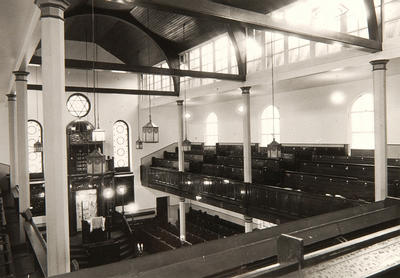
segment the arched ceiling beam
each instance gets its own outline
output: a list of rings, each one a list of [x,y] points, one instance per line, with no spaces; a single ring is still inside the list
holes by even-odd
[[[131,15],[129,11],[111,10],[98,8],[94,8],[94,12],[96,16],[104,16],[111,17],[124,22],[137,29],[143,32],[149,39],[153,41],[164,55],[165,55],[168,66],[172,69],[179,69],[180,65],[179,60],[179,56],[178,54],[180,49],[177,44],[166,39],[158,35],[142,24]],[[92,14],[92,10],[90,6],[80,6],[77,8],[66,12],[64,16],[66,19],[71,18],[77,16],[89,16]],[[174,89],[175,93],[179,96],[180,90],[180,81],[179,77],[172,77],[174,85]]]
[[[231,24],[227,24],[227,31],[235,51],[236,59],[238,67],[238,73],[239,75],[243,75],[245,76],[247,72],[247,64],[246,41],[246,29],[240,25],[235,23],[229,23]]]
[[[365,10],[366,8],[367,20],[369,36],[369,39],[377,41],[382,41],[381,33],[380,29],[381,29],[378,25],[377,15],[376,14],[374,0],[364,0]],[[381,9],[383,5],[381,3]]]
[[[143,7],[156,9],[169,12],[198,17],[229,23],[234,22],[250,28],[261,30],[274,30],[280,32],[291,34],[309,40],[330,44],[335,42],[351,46],[358,47],[362,50],[369,52],[377,52],[382,50],[382,43],[378,40],[368,39],[344,33],[327,30],[321,30],[312,26],[300,26],[291,24],[283,19],[274,18],[270,16],[238,8],[217,3],[207,0],[196,0],[195,2],[188,0],[133,0],[134,5]]]

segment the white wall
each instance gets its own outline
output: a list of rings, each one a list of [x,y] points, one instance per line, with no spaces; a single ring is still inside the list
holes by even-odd
[[[373,93],[373,80],[369,79],[335,85],[278,93],[275,98],[275,105],[279,108],[281,123],[281,143],[287,143],[351,143],[350,110],[353,103],[362,93]],[[237,109],[241,103],[241,99],[230,101],[216,102],[205,105],[188,106],[188,111],[191,115],[188,126],[189,139],[195,142],[204,141],[205,121],[209,113],[214,112],[218,116],[219,124],[219,142],[242,142],[242,117]],[[400,144],[400,128],[398,124],[400,117],[400,97],[397,89],[400,85],[400,75],[388,76],[387,84],[388,130],[388,144]],[[251,96],[251,130],[252,142],[260,142],[261,116],[263,110],[271,104],[271,96],[266,87],[256,87],[250,91],[257,94],[264,90],[264,96]],[[330,98],[333,92],[342,92],[345,97],[342,104],[333,104]],[[241,92],[238,90],[234,92],[240,96]]]

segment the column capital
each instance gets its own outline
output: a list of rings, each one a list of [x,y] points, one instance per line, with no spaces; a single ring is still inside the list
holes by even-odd
[[[13,71],[13,73],[15,76],[15,81],[27,81],[27,77],[29,74],[29,72],[23,71]]]
[[[16,94],[10,93],[12,94],[8,94],[6,95],[8,98],[9,103],[11,101],[16,101]]]
[[[240,87],[241,91],[242,89],[242,94],[249,94],[250,92],[251,86],[243,86],[245,87]]]
[[[35,0],[35,4],[41,9],[41,18],[51,17],[54,18],[64,20],[64,17],[63,12],[68,8],[70,4],[68,1],[64,0]]]
[[[390,61],[387,59],[378,59],[380,60],[376,60],[370,61],[370,63],[373,67],[373,71],[378,70],[386,70],[386,64]]]
[[[178,100],[176,101],[178,106],[184,105],[183,104],[183,100]]]
[[[248,216],[245,215],[244,217],[244,221],[247,223],[252,223],[252,217]]]
[[[185,198],[184,197],[180,197],[179,200],[179,202],[185,202]]]

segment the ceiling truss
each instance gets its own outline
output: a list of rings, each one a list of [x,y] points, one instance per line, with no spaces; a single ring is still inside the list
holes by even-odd
[[[267,15],[217,3],[207,0],[196,0],[196,6],[189,0],[134,0],[134,5],[197,17],[201,17],[231,23],[238,23],[246,27],[262,30],[273,30],[294,35],[306,39],[329,44],[334,43],[340,43],[346,45],[358,47],[362,50],[369,52],[377,52],[382,50],[382,45],[381,41],[377,39],[377,28],[375,24],[377,21],[375,10],[373,4],[373,0],[366,0],[366,6],[369,12],[368,23],[370,38],[366,39],[345,33],[326,30],[320,30],[310,26],[303,26],[293,25],[282,19],[278,19]]]

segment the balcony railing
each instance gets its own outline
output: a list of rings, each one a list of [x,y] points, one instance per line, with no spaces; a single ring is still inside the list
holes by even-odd
[[[158,167],[142,166],[142,171],[141,176],[143,185],[158,190],[183,197],[199,201],[220,207],[268,221],[275,222],[285,221],[307,217],[359,205],[359,201],[316,195],[294,190],[265,185],[253,184],[249,184],[222,178],[184,172],[179,172],[173,169],[167,169]]]

